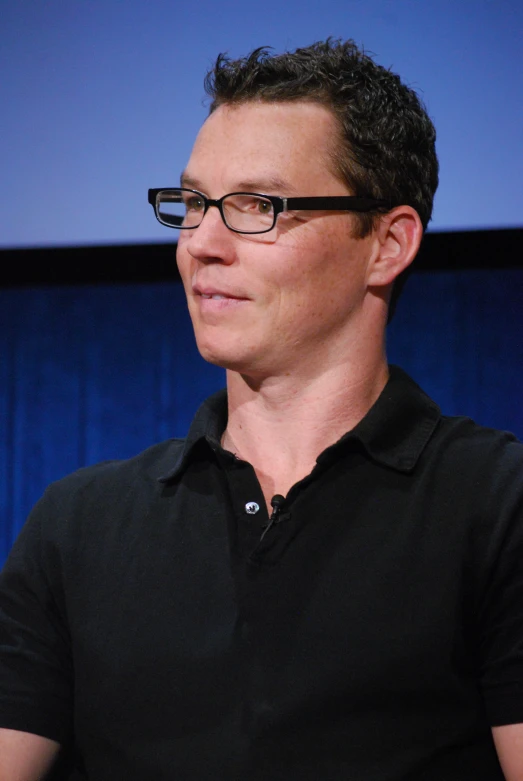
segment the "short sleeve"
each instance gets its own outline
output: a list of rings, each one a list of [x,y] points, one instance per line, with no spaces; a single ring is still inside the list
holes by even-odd
[[[46,529],[60,529],[56,524],[52,487],[34,508],[12,549],[0,576],[0,727],[21,730],[40,735],[64,744],[68,742],[72,729],[72,697],[73,683],[70,641],[66,618],[61,571],[59,530],[50,539]]]
[[[485,576],[478,606],[478,639],[481,683],[489,722],[493,726],[523,722],[523,447],[518,442],[509,445],[492,470],[489,489],[490,498],[485,508],[485,517],[489,518],[489,532],[480,531],[480,541],[483,549],[482,558],[486,561]]]

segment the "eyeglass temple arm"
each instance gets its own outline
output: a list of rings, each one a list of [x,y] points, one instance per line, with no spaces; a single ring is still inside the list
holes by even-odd
[[[326,196],[324,197],[308,197],[282,198],[284,212],[294,209],[301,210],[322,210],[326,209],[333,210],[344,210],[369,211],[381,207],[391,208],[391,204],[385,200],[373,199],[356,196]]]

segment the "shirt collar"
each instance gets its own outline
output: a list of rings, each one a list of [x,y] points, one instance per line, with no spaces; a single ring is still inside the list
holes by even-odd
[[[318,462],[341,449],[359,442],[370,457],[375,461],[398,471],[407,473],[412,471],[434,431],[441,417],[440,408],[403,370],[395,366],[390,366],[390,374],[388,382],[375,403],[360,422],[334,445],[324,451],[319,458]]]
[[[338,441],[320,454],[318,464],[325,464],[344,450],[352,447],[358,442],[373,460],[398,471],[407,473],[413,470],[421,454],[431,437],[441,417],[440,409],[403,370],[391,365],[389,380],[376,402],[361,421]],[[227,390],[222,390],[207,399],[199,408],[191,425],[187,437],[174,465],[160,480],[165,483],[178,476],[195,454],[198,445],[205,444],[214,451],[221,447],[220,440],[227,422]]]
[[[200,444],[207,444],[213,451],[221,447],[220,441],[227,423],[227,390],[222,389],[205,400],[199,408],[192,422],[182,448],[173,466],[166,474],[158,479],[162,482],[167,482],[176,477],[182,472]]]

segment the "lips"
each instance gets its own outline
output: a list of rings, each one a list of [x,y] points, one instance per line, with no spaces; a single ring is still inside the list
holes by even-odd
[[[205,300],[235,300],[240,301],[249,300],[248,297],[243,294],[243,291],[237,290],[226,290],[213,287],[205,287],[197,285],[193,285],[193,293]]]

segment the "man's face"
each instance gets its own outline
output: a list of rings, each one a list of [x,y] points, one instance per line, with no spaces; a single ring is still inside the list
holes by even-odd
[[[337,212],[297,212],[279,215],[275,228],[270,233],[252,236],[233,233],[223,223],[218,209],[211,206],[199,228],[180,232],[177,259],[200,352],[211,362],[254,377],[272,376],[310,370],[314,365],[338,359],[358,333],[357,318],[366,290],[367,264],[374,236],[358,239],[352,237],[355,215]],[[335,142],[337,127],[332,113],[322,106],[308,102],[280,103],[252,103],[235,107],[221,106],[206,120],[196,140],[182,183],[215,199],[232,192],[244,191],[283,196],[322,196],[351,194],[345,185],[332,173],[329,152]]]

